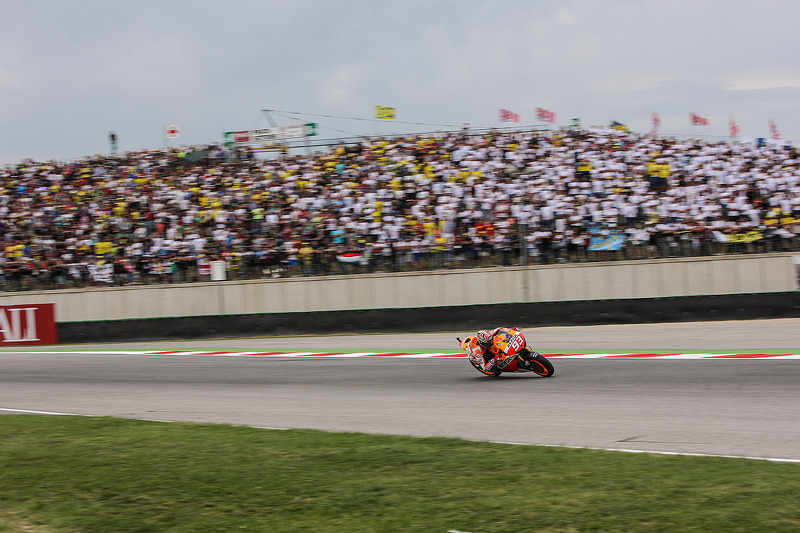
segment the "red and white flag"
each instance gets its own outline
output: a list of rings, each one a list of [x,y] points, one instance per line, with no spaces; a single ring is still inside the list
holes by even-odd
[[[555,112],[536,107],[536,116],[538,120],[549,123],[554,123],[556,119],[556,115]]]
[[[689,116],[690,120],[690,124],[693,125],[705,126],[709,125],[709,119],[698,115],[694,113],[690,113]]]
[[[733,117],[729,117],[729,136],[732,137],[737,137],[740,131],[739,127],[736,123]]]
[[[339,262],[346,263],[360,263],[364,257],[362,253],[356,252],[349,252],[347,253],[336,254],[336,257]]]
[[[777,140],[781,139],[781,135],[774,120],[770,119],[769,121],[769,125],[772,139]]]
[[[499,109],[499,120],[502,122],[514,122],[516,123],[520,121],[520,115],[509,110],[503,109]]]
[[[652,128],[650,132],[650,134],[656,134],[660,126],[661,120],[659,115],[657,112],[653,112],[652,115]]]

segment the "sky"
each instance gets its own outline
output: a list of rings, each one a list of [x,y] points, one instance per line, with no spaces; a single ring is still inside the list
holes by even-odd
[[[769,121],[773,119],[782,138],[800,142],[800,31],[800,3],[793,0],[676,0],[662,1],[638,0],[407,0],[399,3],[382,0],[225,0],[135,0],[102,2],[94,0],[12,0],[5,2],[0,34],[0,110],[0,167],[27,159],[69,161],[110,152],[109,131],[117,133],[119,152],[220,143],[224,132],[317,122],[318,139],[454,129],[466,123],[475,128],[509,126],[499,121],[500,108],[520,114],[520,126],[542,126],[534,111],[539,107],[556,113],[556,126],[566,126],[575,117],[585,126],[622,122],[638,133],[650,132],[652,112],[660,115],[659,134],[728,139],[731,118],[740,128],[740,137],[770,137]],[[374,105],[396,108],[395,120],[374,120]],[[690,126],[689,112],[709,119],[708,126]],[[167,125],[178,125],[180,139],[165,139]]]

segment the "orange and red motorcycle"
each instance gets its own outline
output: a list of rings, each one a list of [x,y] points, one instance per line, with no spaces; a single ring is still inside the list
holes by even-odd
[[[496,377],[505,372],[532,372],[543,377],[550,377],[554,375],[554,368],[551,362],[537,352],[531,350],[522,332],[516,328],[498,328],[493,338],[492,343],[483,355],[475,352],[476,342],[473,335],[463,339],[457,338],[461,348],[467,352],[469,361],[477,370],[483,374]],[[493,371],[484,369],[485,362],[494,361]]]

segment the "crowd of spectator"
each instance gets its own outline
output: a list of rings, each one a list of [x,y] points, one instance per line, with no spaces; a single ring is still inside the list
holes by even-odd
[[[740,253],[796,251],[800,248],[800,161],[795,148],[768,144],[680,141],[611,130],[459,132],[392,138],[364,138],[361,142],[338,145],[322,153],[258,159],[249,151],[220,146],[149,151],[92,157],[64,163],[27,161],[5,167],[0,174],[0,220],[2,291],[209,280],[220,264],[228,279],[655,258]]]

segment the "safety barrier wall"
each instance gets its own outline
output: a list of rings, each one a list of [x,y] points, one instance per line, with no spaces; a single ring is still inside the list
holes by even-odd
[[[515,303],[574,301],[779,292],[797,290],[797,277],[791,254],[750,255],[599,263],[372,274],[367,275],[162,285],[6,293],[2,298],[2,305],[55,303],[57,323],[172,317],[181,317],[403,308],[438,307]]]

